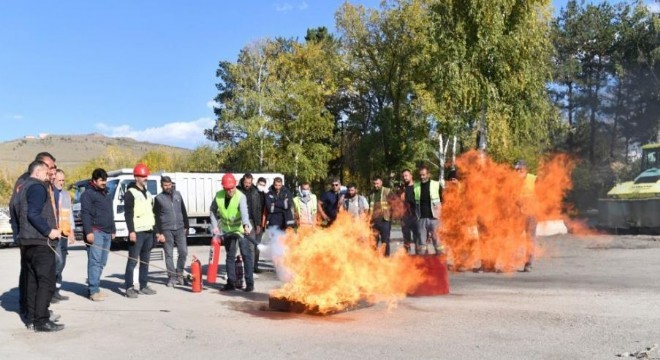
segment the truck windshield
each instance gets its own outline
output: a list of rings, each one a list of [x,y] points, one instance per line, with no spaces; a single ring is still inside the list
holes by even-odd
[[[78,204],[82,195],[89,185],[89,181],[83,181],[77,183],[75,188],[75,192],[73,202]],[[113,198],[117,188],[119,180],[111,180],[107,182],[107,191],[108,191],[107,195],[111,198]]]
[[[112,199],[113,199],[119,183],[119,180],[111,180],[107,182],[107,196]]]

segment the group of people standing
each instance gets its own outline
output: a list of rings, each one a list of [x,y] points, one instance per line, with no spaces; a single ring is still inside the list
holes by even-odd
[[[412,170],[407,169],[402,172],[403,188],[398,192],[383,185],[383,179],[379,176],[372,177],[372,187],[366,197],[360,194],[355,183],[348,184],[343,192],[341,182],[337,177],[330,180],[330,189],[317,198],[311,191],[309,182],[302,183],[299,196],[293,198],[295,223],[299,226],[330,226],[335,220],[341,210],[355,216],[367,216],[377,236],[376,245],[383,246],[385,256],[390,256],[390,237],[392,221],[401,215],[404,244],[409,253],[421,255],[430,253],[426,242],[431,241],[435,253],[442,253],[444,249],[437,235],[437,229],[440,225],[441,197],[442,190],[438,181],[431,180],[429,170],[425,165],[418,168],[419,181],[414,182]],[[399,208],[400,203],[404,204],[403,214],[396,214],[393,208]]]
[[[38,332],[50,332],[62,330],[65,326],[58,322],[60,317],[49,309],[51,304],[69,299],[59,291],[62,284],[62,272],[65,267],[68,245],[75,243],[72,201],[69,193],[63,189],[65,181],[64,171],[57,169],[55,156],[47,152],[42,152],[29,164],[27,172],[17,180],[10,202],[11,223],[15,241],[20,247],[19,304],[21,317],[28,329]],[[135,182],[129,186],[125,196],[125,214],[129,235],[129,253],[125,274],[126,297],[135,299],[138,294],[153,295],[157,292],[149,287],[147,279],[150,253],[154,240],[164,243],[169,278],[168,287],[175,283],[184,284],[183,272],[186,256],[186,234],[188,223],[185,206],[180,195],[173,190],[171,179],[165,177],[161,178],[162,192],[154,198],[146,189],[146,180],[150,172],[144,164],[138,164],[134,169]],[[100,279],[108,258],[111,242],[116,233],[112,200],[107,193],[107,172],[99,167],[93,171],[90,182],[80,197],[83,236],[88,256],[87,273],[88,295],[91,301],[103,301],[107,295],[100,290]],[[133,287],[133,271],[140,261],[139,291]],[[175,243],[178,247],[179,258],[175,269],[172,259],[172,249]]]

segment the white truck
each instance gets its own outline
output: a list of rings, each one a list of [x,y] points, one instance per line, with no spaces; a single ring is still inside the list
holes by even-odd
[[[221,189],[221,179],[224,173],[172,172],[164,172],[150,175],[147,180],[147,190],[155,197],[160,191],[160,177],[165,175],[171,178],[176,190],[181,193],[187,212],[189,220],[189,237],[211,237],[209,210],[215,194]],[[113,200],[114,217],[117,231],[116,235],[117,239],[125,241],[129,235],[124,216],[124,196],[130,183],[134,182],[133,169],[126,168],[108,172],[107,184],[108,194]],[[74,186],[75,193],[73,207],[75,222],[75,231],[76,239],[82,240],[82,222],[80,216],[80,197],[89,184],[90,179],[77,181]],[[265,177],[268,186],[272,185],[274,178],[281,177],[284,181],[284,175],[277,173],[252,173],[254,178],[253,182],[255,187],[258,178]],[[233,173],[238,182],[242,177],[244,173]]]
[[[13,244],[13,233],[10,222],[9,209],[7,208],[0,208],[0,246],[8,246]]]

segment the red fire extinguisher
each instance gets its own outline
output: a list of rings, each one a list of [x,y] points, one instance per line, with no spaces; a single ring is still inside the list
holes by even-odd
[[[209,259],[206,276],[208,284],[216,284],[218,266],[219,262],[220,249],[221,239],[219,236],[213,236],[209,253]]]
[[[201,292],[202,290],[201,263],[197,257],[193,255],[191,266],[192,284],[192,292]]]
[[[242,257],[239,254],[236,258],[235,266],[236,278],[235,287],[239,289],[243,289],[243,280],[244,274]]]

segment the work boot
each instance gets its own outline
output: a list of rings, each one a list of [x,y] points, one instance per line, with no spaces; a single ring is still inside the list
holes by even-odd
[[[175,280],[173,277],[170,277],[167,282],[166,286],[170,288],[174,287],[176,281]]]
[[[188,286],[190,285],[189,282],[186,277],[185,277],[181,274],[179,274],[176,279],[176,284],[179,285],[184,286]]]
[[[69,300],[69,296],[62,295],[59,290],[58,290],[53,293],[53,296],[51,300],[51,303],[53,303],[53,300],[62,301],[64,301]]]
[[[231,291],[236,290],[236,287],[234,285],[234,283],[228,280],[226,284],[221,288],[220,287],[220,291]]]
[[[254,291],[254,284],[250,283],[248,283],[244,289],[242,290],[246,292],[250,292]]]
[[[49,321],[44,324],[40,325],[34,325],[34,331],[37,332],[54,332],[62,330],[65,326],[62,324],[57,324],[51,321]]]
[[[146,286],[140,289],[140,293],[146,295],[155,295],[157,292],[148,286]]]
[[[133,287],[126,289],[126,297],[133,299],[137,298],[139,293],[134,287]]]

